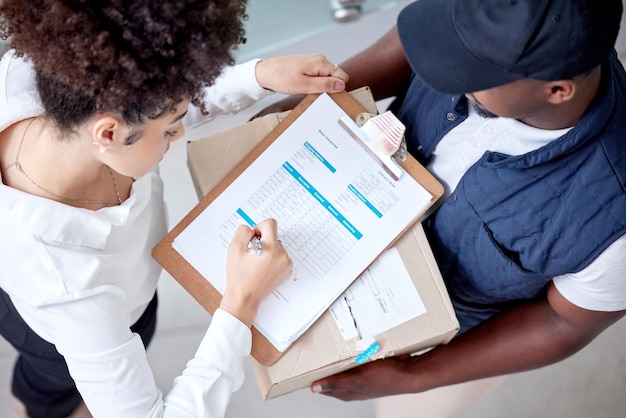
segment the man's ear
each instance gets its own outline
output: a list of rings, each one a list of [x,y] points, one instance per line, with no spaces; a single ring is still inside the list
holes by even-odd
[[[102,114],[95,117],[92,127],[92,133],[93,143],[105,150],[114,145],[123,145],[124,138],[126,138],[128,134],[128,128],[124,122],[117,116],[109,114]]]
[[[547,88],[549,89],[548,96],[548,100],[551,104],[558,105],[571,100],[574,96],[576,91],[576,85],[573,79],[565,79],[563,80],[549,82]]]

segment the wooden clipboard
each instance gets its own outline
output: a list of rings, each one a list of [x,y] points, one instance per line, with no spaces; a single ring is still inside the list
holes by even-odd
[[[209,205],[273,142],[314,102],[318,95],[307,95],[295,108],[237,164],[235,168],[226,175],[153,249],[152,256],[212,315],[219,306],[221,299],[221,294],[173,248],[173,243],[177,236]],[[443,187],[425,168],[409,155],[401,165],[404,170],[414,178],[433,196],[429,205],[420,213],[416,215],[416,220],[443,195]],[[261,364],[267,366],[271,365],[279,359],[283,353],[275,348],[256,328],[252,326],[252,346],[251,355]],[[350,117],[354,119],[366,110],[350,94],[343,92],[329,95]],[[414,224],[410,223],[398,236],[396,240]],[[393,246],[394,240],[388,247]]]

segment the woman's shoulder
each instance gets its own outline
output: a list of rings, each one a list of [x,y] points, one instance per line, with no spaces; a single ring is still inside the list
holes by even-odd
[[[0,61],[0,78],[3,82],[0,87],[2,93],[2,99],[13,97],[17,93],[19,93],[25,90],[30,91],[36,91],[35,72],[31,62],[25,57],[19,57],[14,50],[8,50],[2,57]]]
[[[15,157],[18,151],[20,143],[20,133],[23,129],[22,125],[27,124],[26,120],[22,120],[5,127],[0,130],[0,182],[10,187],[11,185],[9,168],[15,165]]]
[[[26,58],[17,56],[12,49],[3,55],[0,61],[0,131],[4,129],[17,121],[42,114],[43,110],[36,85],[35,76],[35,72],[31,64]]]

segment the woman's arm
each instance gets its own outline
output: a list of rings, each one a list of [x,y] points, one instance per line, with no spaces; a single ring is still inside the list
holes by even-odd
[[[187,365],[181,376],[177,378],[171,391],[165,396],[164,417],[179,416],[195,417],[200,416],[220,417],[224,415],[232,393],[240,387],[244,379],[243,360],[250,353],[251,345],[251,337],[250,328],[260,304],[275,288],[291,274],[292,263],[277,236],[277,225],[275,220],[269,219],[257,224],[254,230],[245,226],[239,226],[229,247],[227,265],[227,284],[220,306],[214,315],[210,327],[195,356]],[[254,248],[250,248],[248,244],[255,237],[260,238],[262,254],[257,254]],[[192,405],[203,405],[202,409],[196,410]]]
[[[273,219],[268,219],[256,225],[254,230],[244,225],[238,226],[228,251],[227,274],[227,285],[219,307],[236,317],[247,326],[250,327],[256,315],[260,303],[282,282],[291,274],[292,262],[277,237],[277,222]],[[259,255],[255,252],[255,248],[249,248],[249,244],[253,238],[259,238],[263,254]]]
[[[204,103],[207,114],[203,114],[198,107],[191,106],[183,121],[187,129],[207,121],[220,114],[232,114],[244,109],[275,92],[287,94],[332,93],[344,90],[348,76],[342,69],[337,68],[321,54],[307,54],[275,57],[264,60],[257,59],[238,65],[225,68],[214,84],[206,89]]]
[[[341,63],[339,68],[349,75],[345,90],[350,91],[365,86],[370,86],[375,100],[379,100],[404,94],[409,84],[412,71],[404,53],[396,28],[394,27],[376,42],[361,52]],[[266,107],[254,117],[258,117],[271,113],[280,112],[292,109],[303,99],[301,94],[284,99]]]
[[[227,288],[220,307],[214,315],[210,325],[195,354],[175,381],[170,391],[164,397],[157,387],[140,337],[129,330],[128,294],[118,286],[103,285],[57,299],[37,308],[16,303],[21,313],[27,313],[31,325],[56,346],[65,359],[69,370],[88,408],[95,417],[219,417],[223,415],[232,393],[242,385],[244,374],[244,358],[249,355],[251,348],[250,325],[262,300],[291,273],[291,262],[276,236],[276,221],[268,220],[258,224],[256,230],[242,226],[236,233],[229,251],[227,263]],[[260,256],[247,246],[252,236],[260,236],[264,254]]]

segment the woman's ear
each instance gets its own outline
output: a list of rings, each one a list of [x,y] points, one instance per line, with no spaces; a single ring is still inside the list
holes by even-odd
[[[126,138],[128,134],[128,128],[124,122],[119,117],[108,114],[102,114],[95,117],[92,127],[92,143],[100,147],[100,152],[103,153],[112,146],[123,145],[124,138]]]

